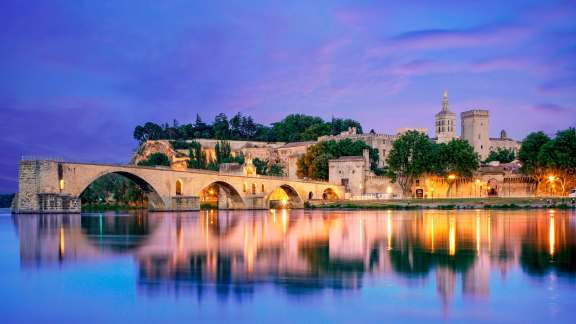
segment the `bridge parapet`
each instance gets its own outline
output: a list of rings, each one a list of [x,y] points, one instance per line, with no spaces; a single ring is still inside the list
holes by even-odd
[[[175,170],[168,168],[145,167],[131,165],[61,162],[53,160],[28,160],[24,159],[20,161],[19,176],[19,190],[13,205],[13,213],[76,213],[81,211],[80,195],[92,182],[105,175],[113,173],[126,177],[135,182],[148,197],[150,210],[196,210],[200,208],[201,197],[207,188],[218,189],[218,206],[222,209],[268,209],[279,198],[270,198],[277,188],[283,189],[289,197],[289,204],[284,202],[283,206],[302,208],[305,202],[311,199],[321,197],[326,190],[332,190],[342,197],[343,187],[319,181],[290,179],[285,177],[230,175],[212,171],[191,169],[183,170]]]

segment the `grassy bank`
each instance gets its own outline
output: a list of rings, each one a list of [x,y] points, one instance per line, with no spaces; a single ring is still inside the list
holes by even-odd
[[[568,209],[576,209],[576,205],[571,198],[554,198],[538,197],[536,198],[459,198],[437,199],[421,199],[387,200],[339,201],[330,202],[314,201],[306,204],[305,207],[312,209],[316,208],[335,209],[372,209],[395,210],[434,209],[446,210],[457,209],[530,209],[545,208]]]

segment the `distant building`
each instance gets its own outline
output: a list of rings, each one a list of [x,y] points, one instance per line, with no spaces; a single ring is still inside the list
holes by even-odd
[[[489,135],[489,110],[482,110],[476,109],[467,111],[461,113],[462,139],[466,140],[474,149],[479,155],[482,160],[486,159],[489,153],[490,140]]]
[[[444,91],[442,103],[442,108],[440,112],[435,115],[435,122],[436,138],[438,143],[445,143],[457,138],[456,133],[456,117],[455,113],[451,112],[449,109],[448,95],[447,91]]]

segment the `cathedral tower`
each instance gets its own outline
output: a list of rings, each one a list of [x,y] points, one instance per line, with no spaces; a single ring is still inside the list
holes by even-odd
[[[448,109],[448,92],[444,91],[442,103],[442,110],[435,115],[435,126],[437,141],[437,143],[445,143],[450,141],[456,137],[455,124],[456,119],[456,115]]]

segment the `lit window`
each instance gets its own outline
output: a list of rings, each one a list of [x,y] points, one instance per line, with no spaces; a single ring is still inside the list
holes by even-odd
[[[244,182],[243,187],[243,192],[247,192],[248,188],[248,186],[246,182]]]
[[[61,179],[60,178],[59,185],[60,190],[64,190],[64,181],[65,180]]]
[[[179,178],[176,182],[176,195],[178,196],[182,195],[183,187],[182,181]]]

